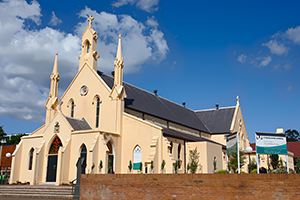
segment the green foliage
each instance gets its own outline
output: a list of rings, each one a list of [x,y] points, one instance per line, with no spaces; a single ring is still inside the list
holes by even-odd
[[[279,167],[281,168],[277,168],[277,169],[272,171],[271,173],[274,174],[287,174],[288,173],[286,167]],[[294,170],[290,168],[289,171],[289,173],[294,174],[295,174],[295,171]]]
[[[249,170],[251,173],[252,170],[257,168],[257,165],[255,159],[250,160],[250,163],[248,165]]]
[[[130,172],[131,172],[131,171],[133,167],[131,159],[129,162],[128,168]]]
[[[165,160],[163,160],[161,165],[161,169],[162,173],[164,170],[165,164],[166,166]]]
[[[7,135],[4,131],[3,126],[0,126],[0,144],[2,144],[2,139],[3,141],[6,135]]]
[[[153,161],[151,161],[150,168],[153,174],[154,165]]]
[[[274,170],[278,168],[279,166],[279,156],[275,154],[274,154],[270,155],[272,169]]]
[[[253,174],[257,174],[257,169],[254,169],[249,173]]]
[[[141,173],[142,171],[142,166],[143,166],[141,161],[139,168],[140,170]]]
[[[175,174],[176,172],[177,174],[179,164],[178,161],[177,159],[174,165]]]
[[[233,173],[237,173],[238,171],[238,162],[237,153],[235,153],[230,155],[229,156],[229,162],[228,164],[229,170],[233,172]],[[239,151],[240,163],[240,168],[242,168],[244,166],[246,158],[245,153],[244,151]]]
[[[4,143],[9,144],[18,144],[20,142],[21,138],[22,137],[28,135],[26,134],[18,133],[20,134],[14,134],[16,135],[12,134],[10,138],[6,138],[6,142]]]
[[[199,167],[201,171],[202,168],[201,164],[199,164],[199,158],[200,153],[198,153],[197,148],[197,146],[194,150],[190,151],[189,156],[188,171],[189,169],[191,173],[196,173],[198,167]]]
[[[300,141],[300,135],[298,131],[294,129],[293,130],[289,129],[285,131],[285,134],[287,138],[287,141]]]
[[[215,173],[219,174],[224,174],[228,173],[227,170],[220,170]]]
[[[295,170],[298,175],[300,172],[300,159],[298,156],[296,159],[295,157],[294,166]]]
[[[103,164],[101,159],[99,165],[100,170],[103,168]]]
[[[217,164],[217,160],[215,159],[214,158],[213,163],[214,173],[217,169],[217,166],[216,168]]]

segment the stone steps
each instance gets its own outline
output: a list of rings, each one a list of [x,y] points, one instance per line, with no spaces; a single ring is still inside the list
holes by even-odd
[[[26,185],[0,185],[0,198],[5,196],[6,197],[36,197],[43,198],[72,199],[73,197],[72,190],[72,186],[63,186],[43,185],[34,186]]]

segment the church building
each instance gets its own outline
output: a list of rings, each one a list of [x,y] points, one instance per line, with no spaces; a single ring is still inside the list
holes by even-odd
[[[51,80],[49,97],[45,105],[46,109],[45,124],[27,136],[23,136],[12,156],[12,165],[10,183],[14,183],[17,181],[28,182],[32,185],[48,183],[57,185],[69,182],[76,178],[76,163],[79,157],[84,157],[86,161],[85,173],[175,173],[174,165],[178,160],[178,173],[188,173],[187,166],[189,162],[189,153],[196,148],[200,155],[199,163],[203,166],[198,169],[196,173],[214,173],[213,163],[215,160],[217,170],[226,169],[226,140],[224,136],[238,131],[240,147],[242,149],[249,145],[248,136],[238,98],[235,106],[223,108],[218,107],[207,110],[195,111],[166,99],[158,96],[157,92],[151,93],[123,81],[123,73],[124,61],[122,56],[121,35],[119,38],[112,76],[97,70],[97,61],[99,57],[97,50],[97,32],[91,27],[93,19],[90,15],[89,24],[82,36],[82,46],[79,64],[78,72],[60,99],[57,95],[59,78],[58,68],[58,53],[56,53]],[[128,168],[130,161],[133,167],[132,172]],[[164,161],[165,166],[161,167]]]

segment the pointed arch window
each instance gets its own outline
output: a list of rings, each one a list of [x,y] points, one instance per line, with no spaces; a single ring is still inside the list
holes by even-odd
[[[170,154],[172,154],[173,150],[173,142],[171,140],[170,145]]]
[[[180,160],[181,146],[180,142],[178,145],[178,160]]]
[[[71,117],[74,117],[74,101],[72,101],[71,104]]]
[[[133,170],[140,170],[140,165],[142,162],[142,151],[140,146],[138,145],[134,148],[133,157]]]
[[[59,149],[62,145],[61,140],[56,136],[51,145],[49,150],[49,154],[58,154]]]
[[[100,127],[99,126],[99,122],[100,108],[100,99],[101,98],[97,97],[96,102],[96,128]]]
[[[86,159],[87,155],[87,149],[85,144],[84,143],[81,147],[80,153],[80,157],[82,157]]]
[[[33,158],[34,148],[31,148],[30,152],[29,153],[29,165],[28,170],[32,170],[32,166]]]

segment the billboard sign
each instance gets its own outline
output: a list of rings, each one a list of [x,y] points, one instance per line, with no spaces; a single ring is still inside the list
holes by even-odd
[[[256,141],[256,152],[259,154],[272,154],[283,155],[287,155],[287,147],[286,138],[285,134],[267,133],[256,133],[255,137]]]

